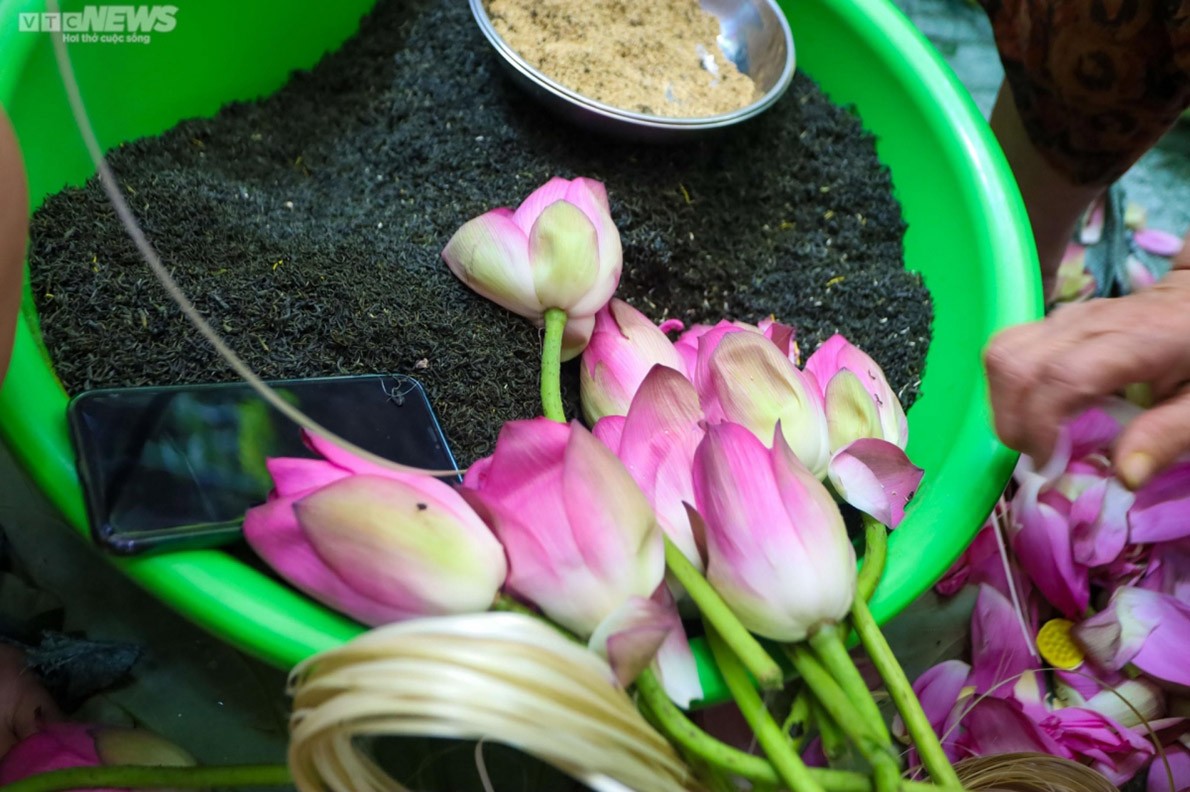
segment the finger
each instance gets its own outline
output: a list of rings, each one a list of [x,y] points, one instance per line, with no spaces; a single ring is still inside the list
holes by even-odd
[[[1181,250],[1176,257],[1172,265],[1172,270],[1190,270],[1190,232],[1187,232],[1183,239],[1183,245]]]
[[[1075,323],[1064,329],[1048,320],[1011,328],[995,337],[985,353],[985,364],[988,372],[989,390],[997,434],[1006,445],[1034,456],[1042,462],[1048,457],[1056,437],[1056,431],[1048,431],[1048,427],[1038,427],[1030,415],[1029,400],[1040,382],[1049,361],[1062,358],[1079,341],[1080,326]]]
[[[1136,417],[1122,432],[1113,451],[1113,460],[1118,477],[1128,488],[1136,490],[1190,449],[1190,389],[1184,389],[1181,393],[1157,405]]]

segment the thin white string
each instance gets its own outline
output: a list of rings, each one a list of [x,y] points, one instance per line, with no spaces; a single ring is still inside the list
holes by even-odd
[[[431,470],[402,465],[371,453],[349,442],[321,425],[279,396],[231,349],[205,319],[177,284],[144,233],[118,187],[115,176],[104,156],[86,110],[61,31],[54,30],[52,37],[58,68],[76,124],[108,198],[117,216],[153,273],[183,314],[231,368],[269,404],[296,424],[371,462],[401,472],[440,476],[462,473],[459,469]],[[59,8],[56,0],[46,0],[49,13],[59,13]]]

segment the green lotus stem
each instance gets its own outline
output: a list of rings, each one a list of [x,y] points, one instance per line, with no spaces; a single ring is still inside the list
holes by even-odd
[[[705,764],[732,776],[742,778],[757,784],[772,786],[782,783],[769,760],[739,750],[714,738],[690,721],[686,714],[671,701],[652,672],[647,669],[636,681],[637,692],[653,723],[671,742],[685,753],[701,759]],[[826,792],[872,792],[872,783],[865,775],[855,772],[817,768],[807,768],[810,774]],[[902,786],[903,792],[938,792],[932,784],[906,781]]]
[[[864,520],[866,545],[863,563],[858,573],[856,597],[865,601],[870,601],[877,587],[884,570],[887,557],[887,529],[883,524],[871,517],[865,515]]]
[[[287,766],[283,764],[262,765],[171,767],[119,765],[62,769],[30,776],[4,786],[5,792],[59,792],[100,788],[135,789],[241,787],[278,787],[292,785],[292,777]]]
[[[852,609],[852,623],[865,649],[882,679],[905,724],[906,729],[917,749],[923,765],[934,784],[952,790],[962,790],[962,785],[921,705],[911,685],[864,600],[857,598]]]
[[[762,688],[777,689],[783,685],[783,674],[781,669],[752,635],[740,622],[724,601],[674,543],[665,536],[665,558],[667,567],[675,579],[680,583],[697,607],[707,625],[715,630],[753,676]]]
[[[887,735],[883,721],[876,725],[863,716],[844,691],[806,645],[798,644],[787,648],[788,654],[798,672],[814,692],[817,699],[829,716],[845,733],[872,767],[874,787],[879,792],[890,792],[901,787],[901,777],[899,763],[891,748],[879,735],[883,731]]]
[[[818,729],[823,751],[828,761],[832,763],[839,760],[848,755],[850,751],[845,734],[811,693],[810,697],[811,719]]]
[[[811,698],[810,690],[803,686],[798,692],[791,705],[789,713],[781,726],[783,732],[790,734],[796,726],[800,734],[793,741],[794,745],[800,749],[809,726],[812,721]]]
[[[950,762],[909,681],[870,611],[865,598],[857,597],[853,604],[851,615],[852,624],[873,664],[883,681],[896,707],[933,783],[950,790],[962,790],[962,785]],[[878,530],[874,530],[873,522],[867,523],[865,557],[874,556],[883,559],[887,553],[888,534],[877,522]]]
[[[793,747],[789,739],[769,713],[759,693],[749,679],[741,662],[712,626],[707,625],[707,636],[713,655],[727,685],[744,718],[752,730],[758,743],[768,758],[782,783],[792,792],[825,792],[824,788],[813,776]]]
[[[734,748],[712,737],[690,721],[686,714],[671,701],[651,669],[645,669],[637,679],[635,684],[638,695],[654,717],[657,727],[668,739],[688,753],[698,757],[716,768],[752,781],[771,784],[779,780],[771,764],[761,757],[752,755]]]
[[[566,423],[565,412],[561,397],[560,369],[561,365],[561,351],[565,327],[568,318],[564,309],[550,308],[545,311],[544,318],[545,331],[542,355],[540,390],[544,417],[551,420]]]
[[[868,687],[846,649],[840,631],[836,625],[830,624],[823,626],[810,637],[808,643],[823,666],[834,679],[864,720],[871,725],[874,734],[883,745],[891,746],[892,741],[881,713]]]

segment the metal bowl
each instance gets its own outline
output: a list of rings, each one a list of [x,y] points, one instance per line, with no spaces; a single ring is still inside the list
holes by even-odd
[[[524,60],[495,30],[482,0],[470,0],[470,6],[477,23],[515,81],[531,95],[557,114],[582,127],[629,140],[656,142],[675,142],[743,122],[760,114],[772,105],[788,88],[795,70],[795,54],[793,38],[787,19],[774,0],[701,0],[702,9],[719,19],[721,31],[717,39],[722,53],[758,86],[761,96],[751,104],[733,112],[703,117],[673,117],[644,114],[619,108],[590,99],[551,79]]]

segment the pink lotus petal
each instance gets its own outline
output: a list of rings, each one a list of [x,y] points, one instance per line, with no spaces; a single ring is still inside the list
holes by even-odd
[[[622,301],[614,299],[596,314],[596,329],[583,355],[580,379],[584,417],[591,424],[606,415],[626,413],[638,389],[653,366],[662,365],[680,372],[684,371],[683,361],[672,343],[646,316]]]
[[[1086,409],[1066,425],[1071,443],[1070,457],[1074,459],[1078,459],[1095,452],[1104,452],[1114,443],[1123,427],[1123,416],[1116,407],[1105,405]]]
[[[511,219],[527,238],[533,225],[546,207],[560,200],[565,200],[571,184],[570,180],[560,177],[553,177],[535,190],[523,201],[513,214]]]
[[[687,505],[695,501],[693,485],[693,454],[680,445],[675,444],[662,459],[657,469],[650,496],[660,525],[665,533],[699,571],[705,571],[705,547],[700,548],[700,542],[696,534],[696,527],[689,517]]]
[[[1125,488],[1118,479],[1104,479],[1101,486],[1097,484],[1098,493],[1083,493],[1089,502],[1099,501],[1099,507],[1092,521],[1086,522],[1081,507],[1084,497],[1075,502],[1075,510],[1081,512],[1076,520],[1072,509],[1072,522],[1074,526],[1073,552],[1075,561],[1088,567],[1098,567],[1110,565],[1123,551],[1128,540],[1128,514],[1134,502],[1134,494]]]
[[[574,539],[588,569],[606,579],[616,579],[624,575],[641,577],[628,583],[628,589],[641,596],[653,593],[663,580],[665,566],[662,536],[651,506],[619,459],[576,422],[571,424],[570,437],[564,454],[560,490]],[[642,564],[626,564],[624,559],[646,559]],[[530,499],[525,506],[535,503]]]
[[[687,710],[694,701],[703,699],[704,693],[699,676],[698,666],[692,651],[673,598],[666,586],[661,586],[653,598],[666,609],[666,617],[671,628],[657,653],[655,668],[658,678],[667,694],[677,706]]]
[[[1132,237],[1137,246],[1149,253],[1164,257],[1173,258],[1181,252],[1183,244],[1182,239],[1171,233],[1156,229],[1146,228],[1135,231]]]
[[[1137,544],[1143,544],[1176,540],[1190,536],[1190,521],[1187,516],[1190,505],[1190,461],[1182,461],[1159,473],[1136,493],[1134,503],[1129,511],[1130,531],[1130,542]]]
[[[585,177],[579,177],[571,180],[565,196],[567,200],[577,204],[582,200],[590,200],[594,206],[604,213],[610,213],[610,204],[605,184],[600,181]]]
[[[1079,618],[1086,610],[1090,597],[1088,572],[1074,561],[1072,544],[1067,520],[1054,508],[1040,500],[1040,491],[1045,482],[1043,476],[1018,470],[1017,479],[1020,487],[1013,500],[1012,511],[1015,517],[1011,530],[1011,544],[1018,560],[1043,595],[1068,618]]]
[[[291,499],[279,499],[249,510],[245,515],[243,531],[246,540],[253,550],[283,578],[315,599],[368,625],[376,626],[407,618],[411,615],[408,611],[372,599],[358,592],[326,564],[303,534],[297,521]]]
[[[1085,708],[1070,707],[1055,710],[1041,721],[1042,728],[1076,757],[1085,757],[1092,760],[1092,767],[1117,785],[1123,784],[1148,762],[1154,752],[1152,744],[1139,734],[1118,724],[1100,713]]]
[[[589,648],[607,659],[621,686],[628,688],[642,671],[650,665],[666,638],[672,630],[674,620],[664,606],[657,602],[643,597],[632,597],[610,614],[595,630],[588,643]]]
[[[561,360],[565,362],[571,360],[580,355],[584,351],[592,336],[595,321],[593,316],[570,316],[567,321],[564,332],[561,355]]]
[[[559,201],[547,206],[534,222],[529,233],[528,253],[537,303],[543,308],[562,308],[575,317],[593,316],[598,307],[585,311],[575,308],[598,284],[600,269],[597,231],[590,218],[579,208],[565,201]]]
[[[920,700],[925,714],[937,734],[943,735],[945,723],[958,702],[963,689],[968,686],[968,682],[972,669],[968,664],[959,660],[948,660],[932,667],[918,677],[913,686],[914,691]],[[902,734],[904,726],[898,715],[895,721]]]
[[[1190,542],[1183,540],[1175,542],[1164,542],[1153,546],[1147,556],[1148,563],[1144,578],[1138,586],[1154,591],[1170,595],[1184,603],[1190,604]]]
[[[676,444],[687,450],[691,460],[703,433],[699,425],[703,418],[697,394],[688,380],[676,370],[658,365],[652,368],[642,382],[633,400],[626,418],[620,456],[625,465],[639,482],[653,481],[661,461]]]
[[[266,462],[266,467],[274,483],[275,497],[296,497],[350,475],[350,473],[327,461],[301,458],[268,458]]]
[[[330,484],[294,503],[293,508],[303,535],[326,566],[360,595],[410,616],[452,615],[487,611],[505,580],[507,566],[502,546],[452,487],[428,475],[405,480],[360,474]]]
[[[1165,763],[1158,759],[1153,762],[1150,768],[1147,780],[1146,792],[1185,792],[1190,789],[1190,749],[1178,743],[1173,745],[1165,747]]]
[[[492,465],[492,456],[488,456],[477,460],[470,465],[464,473],[463,484],[464,488],[476,490],[484,488],[487,483],[488,474]]]
[[[865,438],[852,442],[833,456],[828,467],[828,475],[837,492],[851,505],[873,517],[891,528],[896,528],[904,518],[905,509],[918,490],[925,471],[912,464],[901,448],[889,442],[873,438]]]
[[[1117,590],[1108,607],[1078,624],[1074,629],[1074,635],[1089,657],[1102,667],[1112,670],[1118,670],[1134,660],[1158,626],[1160,618],[1159,608],[1163,595],[1142,589],[1125,587]]]
[[[558,475],[555,462],[562,458],[570,433],[568,425],[541,418],[504,423],[497,440],[498,458],[493,457],[485,471],[483,488],[486,495],[495,498],[502,498],[512,494],[520,495],[523,489],[534,489],[534,480],[540,477],[550,479]]]
[[[467,222],[455,232],[442,252],[442,256],[452,272],[472,290],[512,312],[530,319],[540,319],[545,308],[537,298],[529,256],[529,234],[505,214],[488,212]]]
[[[95,747],[93,731],[97,728],[91,725],[64,721],[43,725],[40,730],[17,743],[0,760],[0,785],[7,785],[36,774],[75,767],[95,767],[103,764]],[[114,789],[102,788],[98,792],[121,792]]]
[[[979,694],[987,693],[998,698],[1011,698],[1021,704],[1027,713],[1043,712],[1044,683],[1038,671],[1038,665],[1022,630],[1021,619],[1007,597],[989,586],[981,585],[971,623],[972,639],[972,670],[969,682]]]
[[[761,333],[771,340],[782,354],[791,360],[794,364],[798,366],[800,355],[796,341],[796,331],[792,326],[781,324],[771,317],[767,317],[759,322],[757,326]]]
[[[830,382],[839,371],[847,370],[856,376],[871,398],[879,415],[882,438],[904,448],[908,440],[908,427],[907,418],[901,405],[880,367],[872,358],[839,334],[835,334],[821,345],[806,361],[805,371],[818,385],[824,397]]]
[[[623,260],[622,241],[611,215],[606,190],[603,184],[592,179],[580,178],[572,181],[567,190],[565,200],[578,208],[590,221],[596,230],[598,267],[597,284],[572,305],[568,306],[571,314],[577,316],[592,315],[606,305],[613,295],[621,277]]]
[[[668,319],[661,322],[658,329],[663,333],[668,334],[676,332],[681,332],[684,328],[684,324],[681,320],[675,319]]]
[[[771,451],[747,429],[734,423],[709,426],[694,460],[694,484],[698,511],[706,522],[707,578],[746,626],[757,634],[781,641],[800,640],[821,623],[843,619],[849,609],[855,593],[855,554],[836,506],[824,486],[801,464],[780,435]]]
[[[622,439],[626,419],[625,415],[607,415],[597,421],[592,429],[592,434],[614,453],[618,454]]]
[[[974,755],[986,756],[1010,753],[1043,753],[1071,759],[1072,754],[1066,747],[1052,738],[1029,717],[1015,701],[987,696],[976,701],[961,722],[964,733],[961,738],[961,744]]]
[[[328,462],[349,473],[387,476],[394,475],[396,471],[364,459],[342,448],[338,445],[318,435],[303,429],[301,433],[304,444],[313,451],[321,456]]]
[[[692,465],[695,451],[703,436],[702,417],[698,397],[689,381],[678,371],[659,365],[652,369],[641,384],[625,419],[618,455],[653,506],[663,530],[696,567],[703,569],[703,561],[694,542],[684,504],[694,501]]]
[[[822,396],[812,379],[798,369],[767,340],[758,334],[746,331],[727,334],[721,339],[709,362],[709,388],[725,419],[745,426],[766,445],[773,444],[773,434],[779,422],[784,437],[802,462],[816,477],[825,475],[830,456],[828,429]]]

